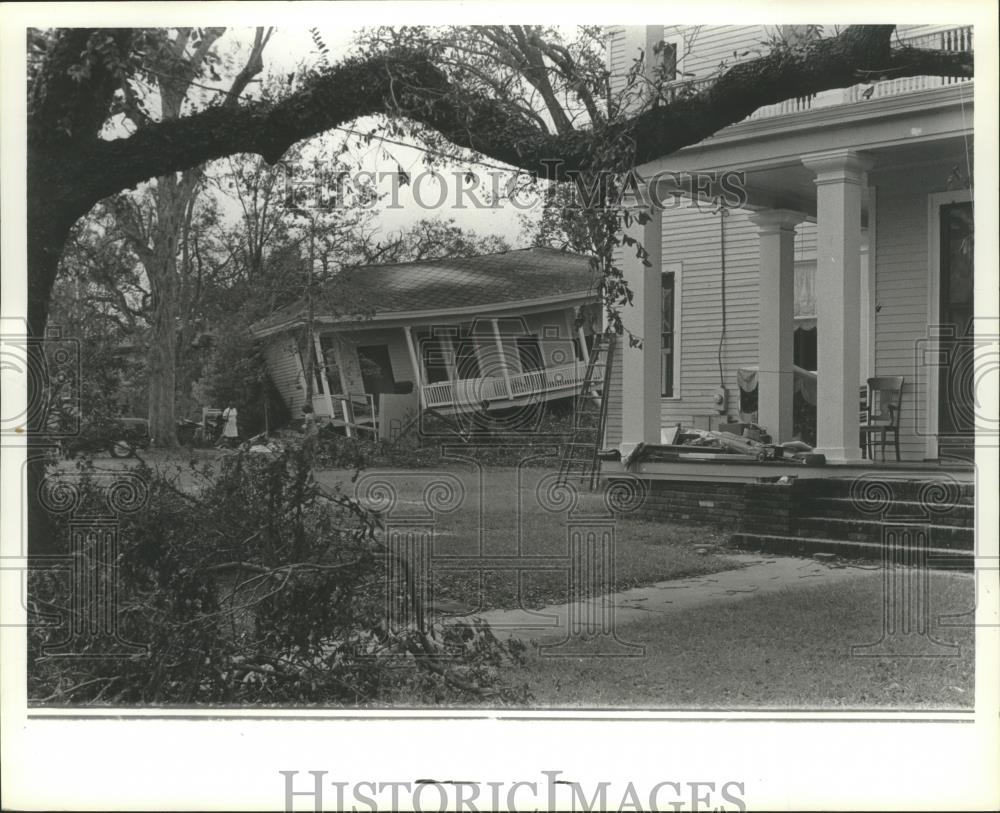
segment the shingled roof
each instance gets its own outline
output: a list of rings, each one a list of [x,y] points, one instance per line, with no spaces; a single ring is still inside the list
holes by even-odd
[[[435,259],[404,263],[366,266],[344,271],[328,284],[317,298],[316,317],[321,323],[356,322],[359,318],[381,320],[408,315],[432,316],[436,313],[457,309],[506,305],[562,296],[567,299],[596,294],[596,276],[587,257],[546,247],[535,247],[472,257]],[[257,335],[265,335],[296,326],[305,320],[306,302],[299,301],[255,323],[250,330]],[[324,302],[338,302],[336,318],[326,311]]]

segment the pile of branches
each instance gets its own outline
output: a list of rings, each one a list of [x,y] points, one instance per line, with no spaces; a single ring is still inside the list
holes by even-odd
[[[129,472],[130,481],[144,484],[137,504],[118,514],[116,550],[98,546],[99,535],[79,534],[80,517],[107,511],[107,477],[83,464],[71,472],[50,472],[56,495],[74,492],[76,509],[62,514],[55,523],[66,542],[65,559],[72,567],[37,570],[29,576],[29,698],[35,705],[283,705],[364,706],[435,703],[526,702],[528,689],[502,683],[502,666],[522,660],[523,644],[498,640],[482,620],[446,625],[431,622],[417,598],[421,592],[411,575],[418,568],[387,553],[377,518],[352,499],[315,483],[307,457],[295,449],[274,455],[234,454],[219,473],[207,467],[168,474],[142,466]]]

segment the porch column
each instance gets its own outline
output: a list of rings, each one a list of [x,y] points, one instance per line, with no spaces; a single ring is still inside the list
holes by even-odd
[[[335,417],[333,406],[331,391],[329,386],[326,361],[322,349],[321,337],[318,332],[313,334],[314,344],[314,350],[316,358],[317,369],[320,373],[322,394],[324,395],[329,417]]]
[[[874,163],[866,155],[849,150],[838,150],[804,157],[802,162],[816,173],[817,201],[817,260],[816,283],[818,351],[817,356],[817,451],[836,463],[861,461],[859,435],[860,324],[861,193],[866,171]]]
[[[625,282],[634,295],[632,305],[623,307],[621,316],[624,327],[643,342],[641,347],[631,347],[627,336],[620,342],[622,363],[622,455],[627,455],[638,443],[659,444],[661,421],[661,372],[662,290],[661,231],[662,210],[655,210],[646,224],[633,223],[625,230],[627,236],[639,242],[648,254],[648,267],[636,255],[635,246],[624,245],[621,265]]]
[[[513,399],[513,394],[508,366],[497,318],[491,319],[492,325],[492,330],[499,358],[499,363],[509,399]]]
[[[423,388],[423,378],[419,356],[414,343],[412,327],[402,327],[414,375],[414,383],[418,396],[418,402],[421,409],[426,406]]]
[[[806,216],[792,210],[776,209],[753,213],[750,218],[758,227],[760,259],[759,290],[760,308],[758,394],[758,422],[767,429],[774,442],[780,443],[793,439],[794,353],[794,249],[795,227]]]

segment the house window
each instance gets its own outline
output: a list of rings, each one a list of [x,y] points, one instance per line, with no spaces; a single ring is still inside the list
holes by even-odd
[[[680,309],[679,302],[679,287],[680,269],[678,265],[671,270],[663,272],[661,276],[661,396],[669,398],[677,397],[679,381],[678,325]]]
[[[816,300],[815,289],[816,261],[797,261],[794,268],[794,350],[793,361],[795,365],[814,372],[817,368],[817,355]]]
[[[671,83],[680,81],[682,77],[684,52],[684,44],[683,37],[679,34],[668,34],[657,46],[657,57],[656,70],[661,81],[665,83]]]
[[[447,336],[442,336],[431,330],[415,331],[415,336],[423,362],[425,383],[430,384],[450,381],[449,372],[451,364],[450,345]]]
[[[664,80],[668,82],[676,81],[678,72],[678,42],[664,41],[661,44],[660,55],[659,53],[661,74]]]
[[[455,350],[455,355],[456,379],[476,379],[482,376],[478,353],[481,338],[478,334],[484,328],[476,323],[464,323],[460,326],[459,335]]]

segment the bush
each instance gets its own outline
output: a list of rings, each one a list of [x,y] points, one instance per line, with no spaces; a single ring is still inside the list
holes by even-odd
[[[268,704],[377,705],[408,701],[526,700],[528,690],[500,685],[498,665],[505,659],[520,660],[523,648],[518,642],[500,642],[483,622],[443,626],[430,622],[409,579],[389,580],[388,572],[414,573],[411,563],[388,557],[375,517],[352,500],[317,486],[300,451],[273,455],[233,454],[217,475],[206,467],[168,475],[143,467],[132,471],[144,481],[148,496],[139,508],[119,515],[117,556],[111,568],[102,563],[102,550],[90,539],[75,551],[72,575],[50,570],[35,572],[29,580],[29,697],[36,703],[85,704]],[[77,516],[107,504],[108,491],[100,486],[102,473],[83,463],[72,473],[51,473],[52,501],[69,487],[77,496]],[[117,643],[106,636],[77,637],[68,655],[58,645],[67,635],[67,624],[52,624],[52,618],[70,618],[78,627],[111,605],[101,602],[112,590],[117,599]],[[65,514],[55,522],[64,539],[69,539],[70,521]],[[392,625],[387,619],[390,604],[397,618],[401,607],[408,623]],[[130,648],[121,641],[144,644],[145,652]]]
[[[564,411],[548,410],[530,431],[515,432],[485,428],[476,431],[449,419],[426,415],[422,422],[413,424],[394,441],[378,441],[369,436],[347,438],[329,425],[321,428],[316,462],[323,467],[361,469],[377,465],[401,468],[424,468],[440,464],[443,446],[448,446],[464,456],[488,466],[515,466],[530,458],[539,465],[558,465],[561,444],[571,433],[572,416]]]

